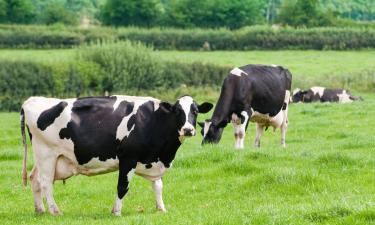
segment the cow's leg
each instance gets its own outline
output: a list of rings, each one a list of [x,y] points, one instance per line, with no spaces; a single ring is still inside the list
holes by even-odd
[[[281,143],[282,147],[286,147],[286,145],[285,141],[288,124],[288,110],[290,95],[290,91],[288,90],[286,90],[286,92],[283,106],[282,111],[283,118],[282,123],[280,128],[281,132]]]
[[[120,158],[119,165],[119,173],[117,189],[117,196],[114,207],[113,206],[112,213],[117,216],[121,216],[122,202],[122,201],[124,197],[128,191],[129,183],[135,171],[136,163],[135,161],[127,160],[121,160]]]
[[[262,135],[264,131],[264,126],[258,123],[256,123],[256,136],[254,146],[257,148],[261,147],[260,146],[260,140]]]
[[[51,214],[56,215],[60,214],[59,208],[58,207],[54,199],[53,194],[53,184],[54,180],[56,163],[57,157],[51,154],[52,155],[47,156],[42,159],[39,158],[37,164],[42,191],[46,199],[48,205],[49,211]],[[49,152],[49,149],[45,150]]]
[[[236,142],[235,143],[235,148],[239,149],[243,149],[244,147],[244,142],[246,133],[246,129],[248,122],[249,116],[247,112],[246,111],[242,111],[240,117],[237,117],[234,121],[233,118],[235,116],[232,116],[232,119],[233,123]]]
[[[43,202],[41,190],[41,183],[40,185],[38,170],[36,166],[34,166],[30,175],[31,187],[33,192],[35,209],[36,213],[40,214],[45,212],[45,208]]]
[[[157,210],[159,210],[163,212],[167,212],[166,211],[162,197],[162,195],[163,183],[161,177],[160,179],[153,181],[152,182],[153,189],[155,194],[156,202],[156,206]]]
[[[282,147],[286,147],[286,143],[285,142],[287,129],[288,125],[288,121],[287,112],[288,109],[286,107],[286,110],[283,110],[283,120],[282,124],[280,128],[281,132],[281,143]]]

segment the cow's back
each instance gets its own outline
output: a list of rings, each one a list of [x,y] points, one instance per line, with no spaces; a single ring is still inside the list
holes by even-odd
[[[241,77],[246,80],[240,84],[245,86],[245,88],[242,88],[238,91],[245,92],[246,97],[251,103],[251,108],[258,112],[266,114],[270,114],[270,116],[275,116],[280,111],[283,106],[285,98],[286,91],[290,91],[291,87],[291,75],[289,71],[279,66],[250,65],[247,65],[239,68],[247,73],[247,75]]]

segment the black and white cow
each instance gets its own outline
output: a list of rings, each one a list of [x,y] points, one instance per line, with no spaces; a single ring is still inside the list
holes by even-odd
[[[235,148],[244,148],[244,140],[247,127],[249,121],[256,123],[256,133],[255,146],[260,148],[260,139],[264,129],[270,126],[281,129],[281,143],[285,148],[285,138],[288,120],[287,114],[290,95],[292,76],[290,72],[282,67],[278,66],[252,65],[248,65],[237,68],[234,68],[226,78],[223,83],[220,96],[211,119],[199,124],[202,128],[203,141],[202,144],[209,143],[217,143],[220,141],[223,129],[231,120],[234,126],[235,144]]]
[[[166,211],[162,198],[162,176],[171,165],[177,151],[185,137],[194,136],[196,132],[195,127],[198,113],[206,113],[214,106],[209,103],[198,104],[189,96],[180,97],[174,105],[149,97],[119,96],[112,96],[108,97],[93,97],[74,99],[61,99],[38,97],[32,97],[25,101],[21,110],[21,125],[24,147],[23,180],[25,185],[27,180],[26,162],[27,156],[27,149],[25,133],[25,123],[29,133],[34,152],[35,165],[30,176],[36,212],[41,213],[45,211],[42,199],[42,194],[46,198],[50,214],[56,214],[60,213],[53,196],[53,181],[58,180],[64,180],[74,175],[82,174],[89,176],[119,170],[117,190],[117,198],[112,213],[121,216],[122,200],[128,190],[129,181],[134,173],[151,181],[155,192],[157,208],[162,211]]]
[[[295,89],[292,96],[291,101],[294,103],[302,102],[306,103],[317,102],[331,102],[348,103],[359,100],[363,100],[362,99],[361,97],[353,96],[349,91],[342,89],[329,89],[324,87],[320,87],[316,86],[306,90]]]

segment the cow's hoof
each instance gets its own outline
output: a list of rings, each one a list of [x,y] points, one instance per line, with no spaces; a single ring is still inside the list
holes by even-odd
[[[57,206],[52,206],[48,208],[50,209],[49,210],[50,214],[56,216],[63,215],[62,212],[61,213]]]
[[[35,213],[37,214],[41,214],[45,213],[45,209],[43,204],[39,206],[35,205]]]
[[[64,214],[62,212],[58,211],[50,211],[50,214],[54,216],[61,216]]]
[[[121,211],[120,211],[113,209],[112,210],[112,215],[117,216],[121,216]]]
[[[157,207],[157,211],[164,213],[165,213],[168,211],[164,208],[166,207]]]

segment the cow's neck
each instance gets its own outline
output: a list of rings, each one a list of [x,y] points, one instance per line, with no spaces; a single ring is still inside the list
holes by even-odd
[[[156,130],[158,134],[158,140],[154,140],[154,141],[159,142],[163,139],[162,146],[160,146],[160,151],[158,151],[158,155],[157,157],[163,162],[166,167],[169,167],[174,158],[177,151],[181,144],[180,139],[179,141],[178,129],[176,121],[176,119],[169,115],[165,115],[164,113],[160,113],[157,117],[157,126],[156,124],[157,129]]]
[[[211,121],[213,125],[217,125],[225,121],[227,124],[232,113],[232,108],[234,97],[235,84],[236,83],[232,82],[227,83],[227,78],[222,88],[219,99],[215,107],[215,109],[211,119]]]

